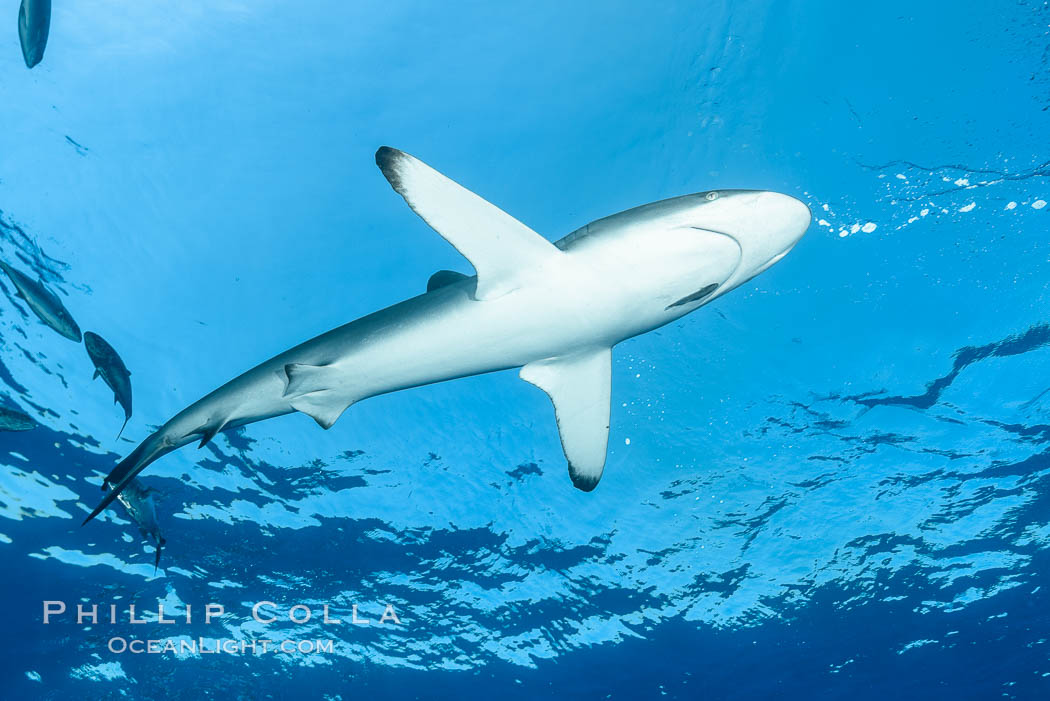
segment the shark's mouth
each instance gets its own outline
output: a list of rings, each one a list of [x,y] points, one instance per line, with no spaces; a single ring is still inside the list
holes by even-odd
[[[709,296],[718,289],[720,283],[712,283],[691,294],[680,299],[667,306],[664,311],[669,310],[675,307],[687,304],[692,302],[699,301]]]

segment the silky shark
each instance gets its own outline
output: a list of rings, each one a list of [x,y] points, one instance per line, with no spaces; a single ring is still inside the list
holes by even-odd
[[[804,234],[812,220],[807,206],[795,198],[769,191],[729,190],[704,192],[651,203],[593,222],[553,243],[501,210],[405,152],[382,147],[375,160],[392,187],[422,219],[467,258],[477,272],[473,277],[442,270],[433,276],[423,294],[361,318],[294,347],[244,373],[177,414],[146,439],[111,471],[102,486],[110,491],[84,522],[100,513],[140,471],[160,457],[194,440],[203,446],[221,431],[296,411],[309,415],[323,428],[330,428],[349,406],[368,397],[447,380],[518,367],[521,378],[543,390],[552,401],[571,480],[582,491],[594,490],[605,467],[610,420],[611,349],[617,343],[672,322],[748,281],[784,257]]]

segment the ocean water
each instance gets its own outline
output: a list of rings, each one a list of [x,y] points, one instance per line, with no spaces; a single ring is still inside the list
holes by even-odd
[[[373,698],[1038,699],[1050,692],[1050,207],[1050,8],[1046,2],[838,2],[498,3],[55,0],[44,61],[27,71],[20,52],[13,2],[0,35],[0,259],[48,285],[80,324],[111,342],[131,372],[135,412],[119,440],[123,414],[83,348],[44,325],[0,275],[0,406],[25,412],[40,424],[31,431],[0,433],[0,698]],[[814,214],[810,232],[780,264],[701,310],[613,349],[611,438],[604,479],[591,494],[572,489],[548,398],[509,371],[409,390],[357,403],[327,432],[301,413],[258,423],[168,455],[143,472],[166,544],[160,562],[121,505],[81,528],[105,474],[155,428],[197,398],[272,355],[343,323],[421,292],[436,269],[472,272],[469,263],[407,208],[375,166],[373,152],[384,143],[413,153],[553,240],[590,221],[649,201],[716,188],[772,189],[804,200]],[[292,652],[231,654],[202,651],[114,652],[114,640],[295,640]],[[100,607],[99,623],[76,623],[76,604]],[[43,624],[44,601],[63,601],[68,611]],[[273,623],[252,619],[257,602],[272,602]],[[313,612],[305,624],[287,618],[295,604]],[[225,614],[205,623],[205,605],[222,605]],[[401,622],[377,623],[389,604]],[[348,623],[354,604],[370,625]],[[176,623],[157,623],[158,601]],[[129,623],[131,603],[149,622]]]

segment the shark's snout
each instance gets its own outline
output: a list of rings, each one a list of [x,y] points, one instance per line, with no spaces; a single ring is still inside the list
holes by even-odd
[[[769,221],[774,232],[772,236],[777,240],[780,250],[776,257],[777,261],[793,248],[808,230],[812,220],[811,212],[807,205],[794,197],[771,191],[763,191],[759,197],[759,205],[762,209],[764,217]]]
[[[702,223],[697,227],[719,232],[731,237],[739,244],[742,254],[740,264],[724,289],[731,289],[751,279],[779,261],[796,245],[811,225],[811,213],[806,204],[793,197],[772,191],[754,190],[733,190],[720,192],[717,198],[706,197],[710,206],[695,208],[696,218]]]

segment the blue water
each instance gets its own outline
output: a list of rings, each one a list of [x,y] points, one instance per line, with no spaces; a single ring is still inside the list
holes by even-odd
[[[131,369],[136,411],[121,440],[114,439],[123,417],[83,349],[42,324],[0,279],[0,402],[32,415],[42,426],[24,433],[0,433],[1,698],[702,698],[723,699],[1044,698],[1050,688],[1050,233],[1050,10],[1046,2],[421,3],[56,0],[45,60],[30,72],[21,61],[13,4],[0,40],[0,258],[48,282],[82,326],[109,340]],[[422,291],[434,270],[471,267],[406,207],[375,167],[372,153],[384,143],[417,155],[553,240],[610,212],[685,193],[729,187],[773,189],[805,200],[815,223],[790,256],[748,284],[678,322],[614,348],[612,434],[604,479],[592,494],[571,488],[547,397],[506,371],[362,401],[326,433],[300,413],[260,423],[160,459],[140,479],[153,488],[167,546],[155,577],[152,550],[119,507],[81,529],[104,475],[157,425],[236,374],[312,336]],[[111,653],[106,644],[116,637],[333,640],[333,652],[253,655]],[[42,622],[43,600],[173,610],[222,603],[221,621],[162,624]],[[250,606],[260,601],[313,607],[310,623],[254,624]],[[324,603],[343,619],[354,602],[374,619],[391,603],[402,625],[332,626],[318,621]]]

